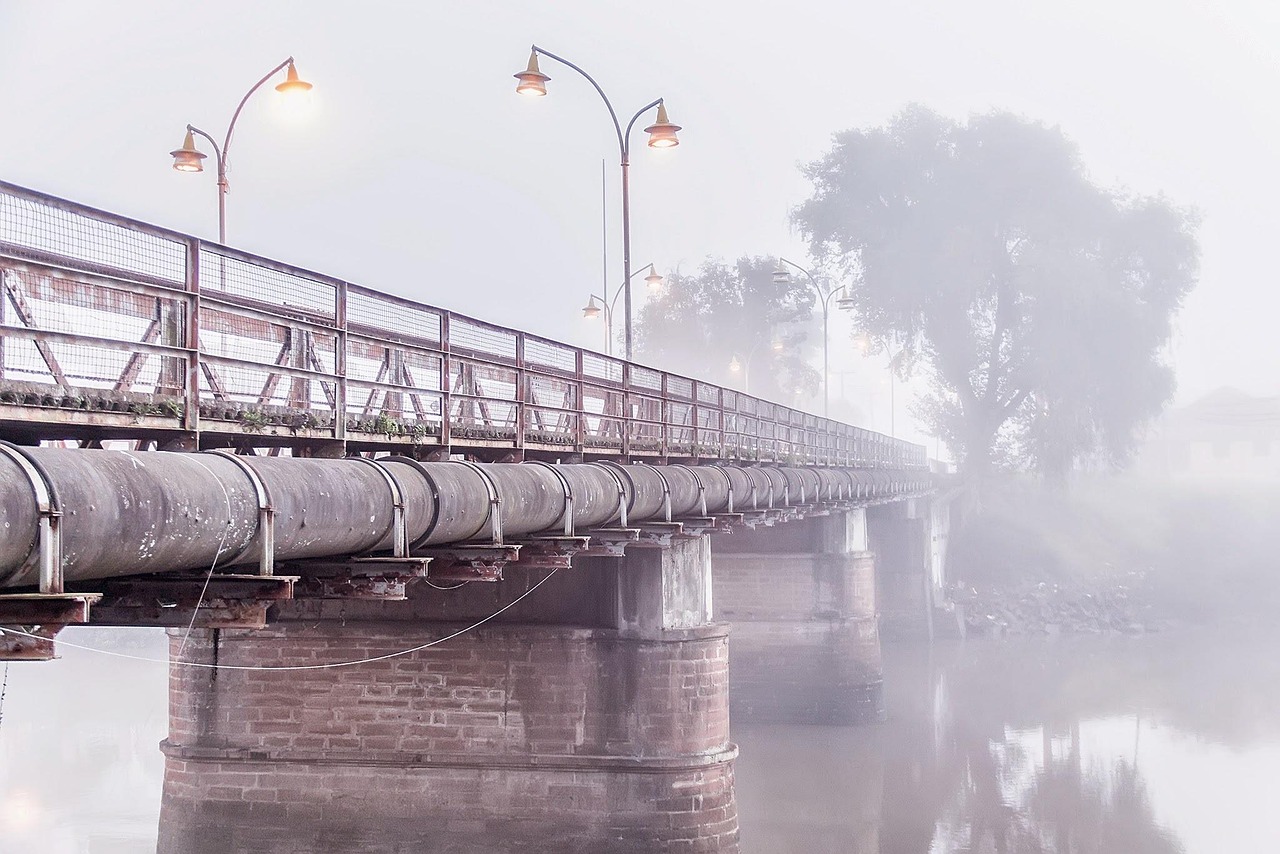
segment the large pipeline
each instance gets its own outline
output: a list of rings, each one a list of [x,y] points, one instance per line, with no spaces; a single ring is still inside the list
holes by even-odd
[[[239,456],[211,453],[134,452],[59,448],[27,448],[0,457],[0,588],[31,587],[39,583],[40,483],[33,484],[33,472],[51,488],[61,530],[63,578],[68,581],[258,563],[265,539],[259,534],[264,503],[272,510],[275,560],[298,560],[389,551],[393,548],[398,492],[407,544],[414,547],[483,540],[492,534],[496,522],[507,537],[566,530],[566,516],[575,532],[620,523],[624,508],[628,523],[885,495],[928,486],[925,472],[769,467],[583,464],[421,462],[392,456],[377,460]]]

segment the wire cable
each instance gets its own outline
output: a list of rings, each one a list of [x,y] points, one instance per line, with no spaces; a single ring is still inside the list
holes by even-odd
[[[197,617],[199,609],[202,604],[218,561],[224,550],[229,532],[234,523],[234,515],[229,494],[223,481],[196,456],[191,459],[208,472],[210,476],[219,486],[223,494],[227,512],[227,525],[224,529],[219,545],[205,579],[189,622],[179,647],[176,657],[180,660]]]
[[[308,665],[260,666],[212,664],[131,655],[63,641],[57,641],[61,646],[93,652],[118,658],[154,663],[206,669],[240,671],[299,671],[328,669],[353,666],[385,660],[411,654],[440,644],[469,632],[490,621],[516,605],[535,591],[558,572],[559,568],[555,569],[514,600],[491,614],[464,628],[438,639],[406,649],[368,658]],[[0,627],[0,634],[8,633],[40,640],[39,636],[11,627]]]

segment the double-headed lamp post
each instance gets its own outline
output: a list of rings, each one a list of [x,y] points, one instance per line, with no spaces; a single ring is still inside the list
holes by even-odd
[[[262,86],[281,70],[287,70],[285,80],[274,87],[278,92],[291,95],[304,93],[312,89],[312,84],[298,78],[293,57],[289,57],[271,70],[252,86],[241,100],[232,116],[221,148],[210,134],[190,124],[186,128],[186,133],[182,147],[169,153],[174,158],[173,169],[182,172],[202,172],[206,155],[197,149],[194,140],[194,135],[199,135],[208,141],[214,150],[217,173],[219,228],[219,242],[226,244],[226,197],[229,187],[227,179],[227,159],[235,125],[248,99]]]
[[[589,294],[589,302],[582,310],[584,318],[593,320],[603,313],[605,318],[606,342],[606,355],[612,355],[613,337],[613,318],[614,310],[618,297],[625,292],[620,289],[611,299],[594,294]],[[651,262],[647,269],[645,280],[651,292],[659,289],[664,280],[663,276],[656,273],[654,266]],[[645,270],[643,269],[632,274],[632,278]]]
[[[810,271],[784,258],[779,258],[779,266],[773,273],[773,281],[777,284],[789,284],[792,280],[791,274],[784,265],[788,265],[804,274],[808,278],[808,283],[816,293],[822,309],[823,327],[823,367],[822,382],[824,398],[824,417],[829,416],[829,312],[832,299],[839,295],[837,302],[839,308],[847,310],[852,309],[854,302],[848,295],[844,286],[830,284],[824,289]]]
[[[547,93],[545,84],[552,78],[540,71],[538,60],[540,55],[556,61],[574,70],[591,83],[605,103],[616,133],[621,162],[621,193],[623,236],[623,276],[625,344],[625,357],[629,362],[633,356],[630,238],[629,187],[629,155],[630,134],[635,124],[643,114],[656,107],[657,111],[655,122],[643,130],[649,134],[648,147],[660,149],[674,147],[680,144],[676,133],[682,128],[669,121],[663,99],[659,98],[640,108],[631,118],[624,129],[612,104],[600,85],[582,68],[561,57],[534,45],[526,69],[514,75],[519,80],[516,90],[519,94],[544,97]]]
[[[900,346],[895,354],[892,349],[886,341],[883,346],[885,351],[888,356],[887,367],[890,396],[890,438],[896,438],[896,375],[899,364],[906,350],[905,344]],[[874,350],[877,350],[874,340],[869,333],[862,332],[855,336],[864,358],[870,356]]]
[[[739,360],[736,354],[732,356],[728,367],[732,373],[741,373],[743,378],[743,389],[746,393],[750,394],[749,379],[749,370],[752,359],[763,342],[758,341],[748,352],[744,360]],[[770,348],[775,352],[781,352],[785,346],[779,339],[771,339]]]

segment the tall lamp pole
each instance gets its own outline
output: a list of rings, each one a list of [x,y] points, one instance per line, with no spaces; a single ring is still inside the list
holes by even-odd
[[[584,318],[591,320],[603,313],[605,317],[606,339],[606,355],[612,355],[613,339],[613,319],[617,298],[625,292],[619,289],[611,300],[607,296],[608,292],[606,288],[604,297],[593,293],[589,295],[589,302],[582,310]],[[665,278],[656,272],[654,266],[651,262],[647,269],[645,280],[651,290],[658,290]],[[632,274],[632,278],[646,270],[642,269]],[[595,304],[598,299],[601,305]]]
[[[262,86],[281,70],[287,69],[286,79],[274,87],[278,91],[285,94],[299,94],[312,90],[312,84],[298,78],[293,57],[289,57],[275,67],[252,86],[240,101],[230,120],[221,148],[210,134],[190,124],[186,125],[186,133],[182,147],[169,153],[174,158],[173,169],[182,172],[202,172],[205,155],[196,148],[193,135],[199,135],[208,141],[214,150],[217,173],[219,228],[219,243],[226,244],[226,197],[229,187],[227,176],[227,159],[235,125],[248,99]]]
[[[894,353],[887,342],[883,345],[885,352],[889,356],[887,366],[890,394],[890,438],[896,438],[896,374],[899,361],[906,350],[905,343],[899,346],[898,351]],[[867,333],[863,332],[858,335],[863,357],[870,356],[873,346],[872,337]]]
[[[853,301],[847,294],[844,286],[829,285],[824,289],[810,271],[784,258],[779,258],[779,266],[773,273],[773,281],[777,284],[789,284],[792,280],[791,274],[784,265],[788,265],[804,274],[807,278],[810,286],[816,293],[822,309],[823,329],[823,367],[822,382],[824,398],[824,417],[829,416],[829,311],[832,298],[841,295],[838,301],[839,307],[845,309],[852,308]]]
[[[742,372],[743,378],[743,391],[750,395],[749,370],[752,359],[763,342],[759,340],[747,354],[744,360],[739,360],[736,354],[732,356],[729,365],[729,370],[734,373]],[[770,345],[773,352],[781,352],[784,346],[781,341],[773,340]]]
[[[657,110],[655,122],[643,130],[650,135],[648,146],[652,148],[670,148],[680,144],[676,133],[682,128],[669,121],[663,99],[659,98],[640,108],[631,118],[624,129],[610,100],[595,79],[579,66],[559,56],[533,45],[527,69],[514,75],[519,82],[516,88],[517,93],[532,96],[543,96],[547,94],[545,85],[551,78],[540,71],[538,60],[539,55],[552,59],[574,70],[592,84],[604,102],[614,126],[619,147],[621,166],[621,190],[623,241],[623,276],[625,343],[625,358],[631,362],[633,355],[630,237],[629,180],[630,134],[635,124],[643,114],[656,106]]]

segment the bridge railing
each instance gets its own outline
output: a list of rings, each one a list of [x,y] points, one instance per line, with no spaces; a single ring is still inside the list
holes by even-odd
[[[318,444],[340,442],[361,447],[482,448],[639,458],[735,459],[874,467],[927,468],[925,448],[684,376],[639,365],[381,292],[12,185],[0,183],[0,433],[36,438],[195,435],[202,444]]]

